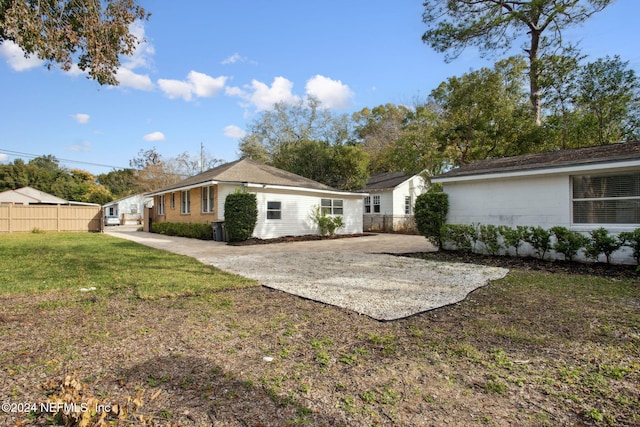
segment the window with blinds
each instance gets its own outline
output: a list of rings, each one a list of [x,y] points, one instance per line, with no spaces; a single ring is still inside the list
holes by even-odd
[[[573,224],[640,224],[640,172],[611,175],[590,175],[574,176],[572,178]]]

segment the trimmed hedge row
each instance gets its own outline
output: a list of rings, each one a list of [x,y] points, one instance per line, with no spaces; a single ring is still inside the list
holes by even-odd
[[[193,223],[183,223],[161,222],[155,222],[151,224],[151,232],[172,236],[194,238],[202,240],[213,240],[213,228],[211,224]]]
[[[538,258],[544,259],[546,255],[552,251],[563,256],[567,260],[573,260],[581,251],[586,258],[597,262],[602,255],[608,264],[613,254],[624,246],[631,248],[637,264],[640,265],[640,228],[630,232],[621,232],[616,236],[611,234],[603,227],[593,230],[588,235],[559,226],[546,229],[539,226],[519,226],[515,227],[475,224],[471,225],[459,224],[444,224],[440,231],[440,237],[444,245],[463,251],[486,253],[493,255],[507,254],[512,250],[517,257],[523,244],[528,243]]]

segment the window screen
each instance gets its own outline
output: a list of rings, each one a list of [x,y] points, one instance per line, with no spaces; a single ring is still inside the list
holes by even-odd
[[[573,223],[578,224],[640,224],[640,172],[612,175],[585,175],[572,177],[573,207]]]

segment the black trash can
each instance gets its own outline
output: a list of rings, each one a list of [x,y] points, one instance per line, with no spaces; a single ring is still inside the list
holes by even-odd
[[[214,222],[212,223],[213,231],[213,237],[214,241],[226,241],[226,238],[224,226],[224,222]]]

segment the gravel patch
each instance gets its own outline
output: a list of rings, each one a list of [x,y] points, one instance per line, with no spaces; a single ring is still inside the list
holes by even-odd
[[[211,264],[223,270],[257,280],[265,286],[309,299],[352,310],[379,320],[396,320],[461,301],[472,291],[491,282],[505,277],[509,269],[460,263],[448,263],[401,257],[383,254],[322,252],[318,253],[281,253],[242,255],[206,260]]]

